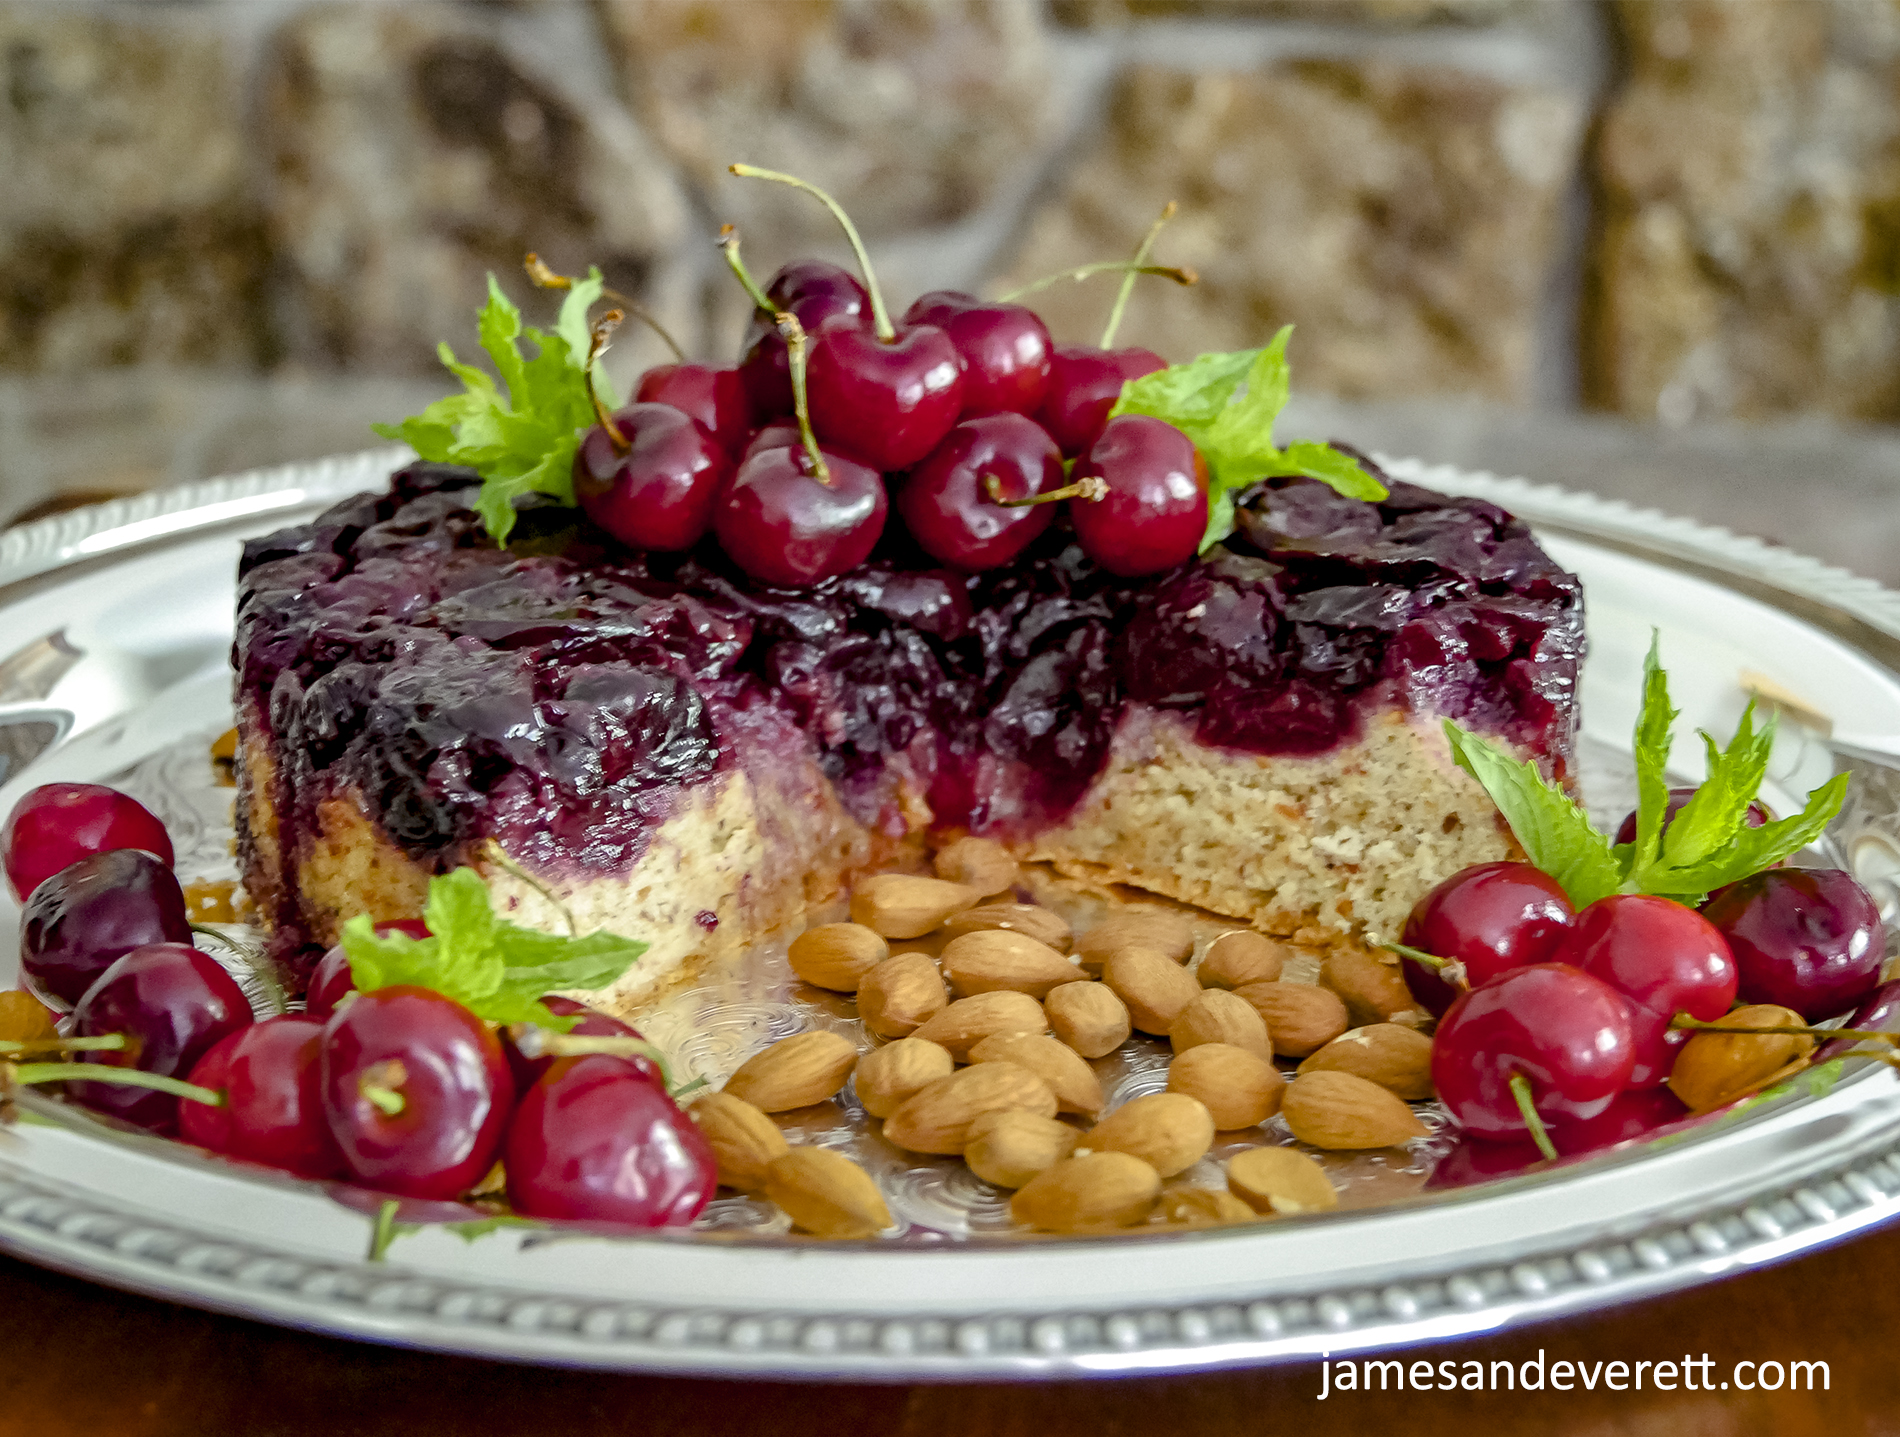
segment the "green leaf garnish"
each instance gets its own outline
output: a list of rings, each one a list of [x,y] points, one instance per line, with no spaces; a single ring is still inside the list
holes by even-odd
[[[1708,777],[1664,830],[1668,799],[1666,768],[1675,717],[1654,639],[1645,662],[1643,701],[1632,741],[1638,781],[1637,837],[1631,844],[1612,846],[1560,789],[1546,781],[1533,763],[1514,760],[1494,745],[1446,720],[1445,728],[1457,761],[1480,782],[1506,819],[1532,862],[1559,882],[1578,909],[1610,893],[1661,895],[1694,907],[1709,892],[1764,869],[1819,839],[1843,805],[1848,782],[1843,772],[1811,792],[1801,813],[1750,828],[1745,821],[1766,774],[1776,726],[1773,716],[1757,731],[1751,701],[1725,749],[1703,732]]]
[[[1233,532],[1234,494],[1261,479],[1278,475],[1301,475],[1321,480],[1348,497],[1371,501],[1385,498],[1388,491],[1350,456],[1316,441],[1299,441],[1282,450],[1273,445],[1272,428],[1289,395],[1290,369],[1284,353],[1293,328],[1288,324],[1263,349],[1208,354],[1127,382],[1110,416],[1133,413],[1157,417],[1184,431],[1208,465],[1210,482],[1209,527],[1202,544],[1203,551]]]
[[[1483,786],[1506,819],[1531,862],[1559,882],[1577,910],[1618,890],[1622,875],[1608,839],[1598,831],[1565,792],[1546,781],[1534,762],[1515,760],[1487,740],[1464,731],[1449,719],[1443,724],[1456,761]]]
[[[580,433],[595,421],[583,374],[589,348],[588,309],[600,298],[604,279],[595,267],[568,289],[553,333],[522,326],[520,312],[489,275],[489,298],[478,317],[478,338],[506,389],[485,371],[460,361],[445,342],[437,347],[443,365],[463,383],[466,392],[444,397],[397,425],[372,425],[377,435],[407,443],[423,460],[471,466],[485,481],[475,508],[496,543],[505,544],[515,522],[514,501],[531,493],[547,494],[572,505],[572,465]],[[592,378],[609,407],[616,402],[597,364]],[[531,358],[521,352],[523,338],[537,347]]]
[[[464,868],[431,879],[423,917],[431,936],[419,940],[400,933],[377,935],[369,915],[358,915],[345,923],[340,938],[359,992],[402,984],[427,987],[457,1001],[483,1019],[504,1024],[528,1022],[559,1032],[569,1032],[577,1018],[556,1016],[540,1000],[546,993],[567,989],[597,989],[615,982],[646,951],[647,944],[602,931],[579,937],[551,935],[520,927],[494,915],[487,886],[474,869]]]

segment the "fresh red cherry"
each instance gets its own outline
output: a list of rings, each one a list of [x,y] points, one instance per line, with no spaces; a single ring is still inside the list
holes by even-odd
[[[1607,984],[1565,963],[1541,963],[1508,971],[1460,997],[1440,1021],[1432,1046],[1432,1079],[1440,1099],[1460,1127],[1480,1138],[1519,1139],[1529,1131],[1512,1086],[1515,1076],[1527,1080],[1532,1107],[1545,1124],[1578,1122],[1599,1116],[1628,1084],[1635,1058],[1625,1000]]]
[[[1717,890],[1702,907],[1702,914],[1727,939],[1740,974],[1739,997],[1746,1004],[1773,1004],[1793,1009],[1811,1023],[1846,1012],[1876,988],[1886,952],[1886,938],[1875,902],[1850,874],[1834,869],[1773,868]]]
[[[377,1190],[421,1198],[446,1199],[462,1193],[487,1174],[498,1151],[514,1097],[512,1078],[499,1040],[484,1022],[450,998],[421,987],[395,986],[360,993],[325,1023],[321,1061],[321,1084],[326,1119],[352,1177]]]
[[[824,451],[830,482],[818,479],[802,446],[761,451],[742,465],[714,512],[713,529],[725,551],[744,572],[764,583],[805,587],[854,568],[868,557],[883,529],[889,504],[881,477],[875,470],[832,451]]]
[[[1595,1119],[1547,1127],[1548,1137],[1561,1158],[1574,1159],[1652,1138],[1692,1116],[1686,1106],[1666,1086],[1624,1091]],[[1437,1163],[1424,1185],[1427,1190],[1454,1188],[1511,1176],[1547,1161],[1533,1140],[1504,1141],[1461,1136]]]
[[[1080,346],[1056,346],[1051,356],[1046,396],[1037,417],[1068,458],[1087,452],[1101,433],[1126,381],[1167,367],[1165,359],[1143,348],[1109,350]]]
[[[1890,981],[1881,984],[1864,998],[1843,1026],[1859,1030],[1889,1030],[1900,1013],[1900,981]],[[1816,1065],[1844,1055],[1863,1041],[1856,1039],[1834,1039],[1824,1044],[1813,1056],[1812,1062]]]
[[[1466,986],[1479,987],[1506,969],[1549,961],[1564,938],[1574,914],[1570,901],[1557,881],[1527,862],[1496,862],[1466,867],[1438,884],[1414,905],[1400,939],[1404,945],[1463,965]],[[1461,990],[1421,964],[1406,958],[1402,966],[1409,989],[1434,1015],[1443,1016]]]
[[[1674,787],[1669,790],[1663,825],[1665,834],[1677,814],[1698,791],[1697,787]],[[1614,842],[1620,845],[1634,842],[1637,834],[1637,814],[1633,811],[1624,818],[1615,835]],[[1745,818],[1746,827],[1759,827],[1770,820],[1770,813],[1758,800],[1750,803]]]
[[[1195,557],[1208,526],[1208,477],[1205,463],[1185,434],[1164,421],[1145,415],[1122,415],[1110,421],[1071,474],[1077,483],[1098,478],[1107,488],[1100,499],[1079,499],[1071,503],[1070,515],[1080,547],[1092,560],[1122,577],[1140,577],[1165,571]]]
[[[268,1018],[220,1039],[191,1069],[188,1082],[224,1093],[222,1107],[187,1100],[179,1103],[178,1133],[185,1142],[316,1180],[341,1175],[344,1166],[323,1111],[319,1075],[323,1023],[307,1017],[287,1014]]]
[[[305,1017],[326,1020],[346,993],[355,991],[353,974],[348,958],[340,944],[328,950],[312,972],[305,998]],[[405,919],[376,924],[377,934],[400,933],[418,940],[430,936],[427,925],[419,919]]]
[[[903,315],[905,326],[930,325],[947,333],[961,360],[963,414],[970,415],[1005,412],[1033,414],[1041,407],[1047,391],[1053,346],[1046,326],[1036,312],[1019,304],[987,303],[957,291],[933,291],[918,298]]]
[[[89,783],[54,783],[38,786],[21,797],[0,830],[0,859],[4,860],[7,878],[16,900],[24,902],[41,882],[84,858],[115,849],[144,850],[169,868],[174,862],[174,849],[162,822],[135,799],[108,787]]]
[[[37,885],[25,905],[21,938],[21,969],[35,989],[68,1005],[77,1004],[91,986],[118,958],[134,949],[154,943],[190,944],[192,935],[180,884],[169,867],[140,849],[114,849],[79,861]]]
[[[932,326],[911,326],[886,339],[856,317],[835,317],[822,323],[814,336],[809,373],[811,422],[822,443],[853,453],[878,470],[904,469],[927,456],[957,420],[963,404],[958,354],[948,335]]]
[[[749,438],[740,460],[741,464],[760,453],[770,450],[798,446],[801,442],[801,435],[795,419],[781,419],[766,425],[753,432]]]
[[[596,1011],[577,1001],[555,995],[547,995],[542,1000],[543,1005],[558,1016],[573,1016],[579,1019],[567,1036],[641,1038],[637,1030],[612,1016]],[[526,1058],[504,1032],[504,1046],[518,1092],[524,1093],[558,1060],[553,1055]],[[655,1081],[664,1083],[660,1068],[645,1056],[624,1058]]]
[[[694,419],[668,404],[643,403],[625,407],[612,416],[613,434],[604,423],[589,429],[581,440],[573,462],[574,489],[581,508],[596,524],[630,547],[641,550],[680,551],[696,545],[709,528],[716,497],[732,473],[731,459],[720,443]]]
[[[1628,999],[1636,1059],[1629,1086],[1648,1087],[1666,1083],[1686,1033],[1669,1027],[1676,1014],[1684,1011],[1700,1021],[1711,1021],[1728,1012],[1736,999],[1738,970],[1723,936],[1697,912],[1661,896],[1613,895],[1594,902],[1577,914],[1553,961],[1574,965],[1607,984]]]
[[[993,480],[1001,499],[1020,500],[1060,488],[1065,483],[1060,453],[1044,431],[1031,420],[1017,413],[1000,413],[962,420],[904,481],[895,498],[895,508],[921,547],[938,561],[969,573],[1006,565],[1051,523],[1055,504],[1004,505],[988,489]]]
[[[86,993],[73,1014],[72,1033],[86,1038],[124,1033],[133,1043],[124,1051],[86,1052],[79,1060],[183,1078],[218,1041],[253,1024],[252,1008],[235,980],[211,957],[183,943],[158,943],[131,950],[113,963]],[[70,1084],[70,1095],[87,1106],[161,1133],[176,1128],[180,1098],[145,1088],[79,1081]]]
[[[762,422],[791,413],[794,404],[787,347],[775,324],[775,312],[792,312],[809,334],[834,316],[853,317],[863,313],[869,301],[863,285],[852,274],[838,266],[818,260],[804,260],[785,265],[773,277],[764,292],[772,308],[755,309],[743,342],[739,370],[755,419]]]
[[[747,442],[752,422],[751,403],[737,366],[718,367],[692,363],[658,365],[642,374],[633,399],[638,403],[663,403],[682,411],[701,425],[731,456],[736,458]]]
[[[599,1222],[646,1228],[689,1224],[717,1187],[716,1165],[708,1143],[695,1124],[672,1101],[654,1077],[619,1057],[591,1055],[557,1060],[526,1094],[510,1125],[504,1159],[510,1204],[519,1212],[536,1217]]]

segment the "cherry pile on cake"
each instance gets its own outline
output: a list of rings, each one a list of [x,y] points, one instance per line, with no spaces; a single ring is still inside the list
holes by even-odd
[[[559,902],[584,927],[640,934],[648,954],[600,1003],[622,1012],[683,966],[752,943],[868,870],[921,863],[929,846],[971,832],[1078,877],[1136,886],[1314,944],[1395,934],[1420,893],[1466,864],[1510,856],[1513,842],[1484,791],[1451,761],[1437,725],[1452,717],[1564,780],[1571,762],[1583,632],[1580,586],[1496,505],[1392,482],[1362,455],[1316,443],[1273,446],[1272,421],[1286,394],[1285,342],[1172,367],[1144,351],[1057,346],[1029,308],[938,292],[893,325],[874,286],[815,260],[787,266],[762,291],[742,360],[732,367],[673,364],[643,376],[637,402],[611,413],[598,398],[598,279],[571,281],[560,324],[523,361],[518,317],[496,289],[481,327],[514,402],[505,414],[488,379],[395,430],[423,454],[377,493],[245,546],[235,653],[241,756],[240,844],[247,885],[291,966],[307,968],[350,914],[415,919],[430,875],[467,863],[484,873],[515,920],[551,929]],[[496,456],[496,440],[529,409],[547,422],[524,454]]]

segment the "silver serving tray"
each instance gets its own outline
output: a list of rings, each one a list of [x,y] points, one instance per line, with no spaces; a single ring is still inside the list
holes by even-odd
[[[1777,1100],[1663,1146],[1629,1148],[1555,1172],[1314,1217],[1214,1230],[1029,1240],[983,1232],[981,1222],[915,1223],[907,1240],[824,1244],[764,1233],[741,1211],[722,1229],[631,1237],[506,1226],[479,1236],[426,1226],[369,1261],[370,1216],[322,1187],[210,1159],[179,1145],[116,1130],[29,1095],[22,1122],[0,1132],[0,1248],[35,1262],[171,1300],[360,1338],[524,1361],[699,1374],[871,1380],[960,1380],[1200,1369],[1446,1338],[1630,1300],[1761,1264],[1852,1234],[1900,1211],[1900,1081],[1883,1065],[1860,1065],[1826,1093]],[[216,480],[78,511],[0,535],[0,791],[0,806],[40,781],[125,775],[172,789],[168,814],[202,877],[217,869],[225,792],[170,779],[172,757],[229,721],[227,659],[236,543],[381,483],[402,452],[380,451]],[[1556,557],[1585,576],[1593,650],[1583,680],[1586,739],[1599,752],[1626,748],[1642,653],[1657,625],[1685,722],[1725,732],[1742,708],[1741,671],[1758,670],[1833,719],[1832,738],[1790,727],[1777,747],[1770,800],[1782,804],[1844,766],[1855,779],[1828,846],[1868,882],[1890,920],[1900,908],[1900,690],[1900,596],[1838,569],[1714,529],[1595,498],[1412,461],[1384,461],[1397,477],[1496,500],[1532,521]],[[703,1069],[726,1071],[769,1035],[766,1020],[708,1052]],[[13,982],[17,906],[0,897],[0,987]],[[964,1194],[950,1205],[968,1214],[986,1198]]]

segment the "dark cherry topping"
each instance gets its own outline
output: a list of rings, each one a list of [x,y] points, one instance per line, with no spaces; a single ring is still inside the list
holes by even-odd
[[[1008,833],[1059,818],[1099,772],[1127,703],[1178,713],[1202,741],[1261,754],[1321,754],[1358,735],[1365,712],[1405,703],[1521,745],[1561,775],[1573,742],[1568,706],[1584,644],[1579,583],[1536,548],[1527,528],[1494,506],[1397,483],[1380,505],[1344,499],[1312,480],[1272,479],[1240,497],[1238,533],[1201,559],[1153,579],[1123,580],[1086,558],[1061,515],[1009,564],[967,575],[941,567],[894,523],[865,562],[805,589],[780,589],[745,576],[712,538],[685,555],[632,554],[571,509],[524,505],[510,549],[493,549],[472,512],[474,474],[419,463],[397,473],[391,493],[348,500],[312,522],[246,546],[236,646],[241,692],[277,736],[283,822],[315,828],[315,806],[330,792],[360,792],[398,842],[431,864],[456,860],[459,844],[492,834],[538,865],[585,872],[616,872],[638,856],[685,786],[760,752],[759,734],[794,752],[809,742],[852,815],[883,832],[902,833],[921,793],[939,825]]]

